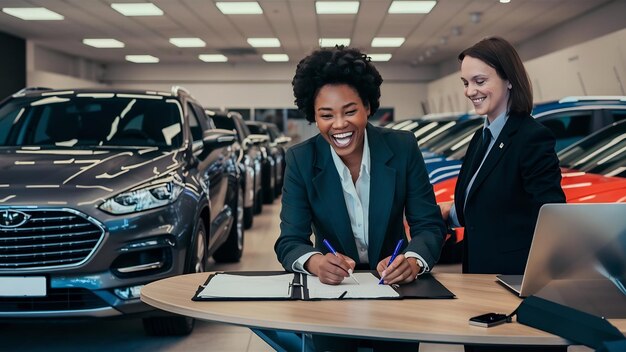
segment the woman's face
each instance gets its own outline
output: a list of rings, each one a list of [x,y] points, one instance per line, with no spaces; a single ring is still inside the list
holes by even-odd
[[[346,157],[359,156],[362,154],[364,138],[364,131],[367,124],[369,113],[369,107],[365,106],[363,102],[355,89],[348,85],[344,84],[327,84],[321,88],[315,98],[314,105],[315,120],[322,136],[332,147],[335,151],[344,161]]]
[[[486,115],[491,122],[502,113],[506,111],[509,97],[509,89],[512,87],[508,80],[504,80],[499,77],[495,69],[479,59],[469,56],[465,56],[461,64],[461,79],[465,87],[464,92],[466,97],[470,99],[478,115]]]

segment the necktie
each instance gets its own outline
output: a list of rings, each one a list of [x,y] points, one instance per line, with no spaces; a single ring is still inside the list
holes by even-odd
[[[480,142],[480,146],[474,155],[471,166],[469,175],[469,180],[475,174],[484,158],[491,140],[491,133],[488,128],[484,128],[482,136]]]

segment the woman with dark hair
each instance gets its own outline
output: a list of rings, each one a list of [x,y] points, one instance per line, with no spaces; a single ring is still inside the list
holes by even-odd
[[[465,226],[463,273],[523,274],[530,247],[539,210],[544,203],[565,203],[565,197],[560,185],[561,177],[558,159],[555,152],[555,139],[549,130],[536,121],[530,114],[532,109],[532,93],[530,81],[516,50],[504,39],[497,37],[484,39],[462,52],[458,57],[461,64],[461,79],[465,88],[465,96],[471,100],[477,114],[485,115],[484,127],[477,131],[470,143],[457,181],[454,203],[440,203],[443,217],[453,226]],[[507,346],[506,351],[526,350]],[[492,351],[486,347],[480,346],[480,351]],[[503,346],[496,346],[493,350],[501,350]],[[466,351],[475,349],[466,346]],[[551,349],[543,346],[542,351]]]
[[[355,269],[377,270],[386,284],[407,283],[417,279],[418,275],[431,269],[439,257],[445,230],[421,154],[413,133],[375,127],[368,123],[368,119],[379,107],[381,76],[366,55],[358,50],[341,46],[335,48],[317,50],[300,61],[292,82],[296,104],[310,122],[315,122],[320,133],[305,142],[290,148],[287,152],[281,214],[281,233],[275,245],[277,257],[287,271],[301,272],[316,276],[323,283],[335,285],[341,283]],[[358,348],[359,340],[313,336],[316,349],[349,351]],[[400,239],[405,239],[403,249],[388,268],[388,261]],[[409,222],[411,239],[407,242],[403,226],[403,214]],[[391,349],[416,349],[416,344],[399,343]],[[339,254],[334,256],[322,242],[326,239]],[[380,348],[389,350],[391,342],[381,341]],[[314,231],[315,242],[310,241]]]

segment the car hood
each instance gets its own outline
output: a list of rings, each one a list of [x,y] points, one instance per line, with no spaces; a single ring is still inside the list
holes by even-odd
[[[425,163],[431,184],[435,184],[456,176],[459,174],[462,165],[462,161],[452,159],[438,158],[428,158],[430,159],[425,159]]]
[[[565,194],[568,203],[599,203],[626,202],[626,178],[616,177],[608,177],[596,174],[581,172],[565,168],[561,168],[562,178],[561,185]],[[442,202],[454,200],[454,191],[457,179],[456,177],[435,184],[433,187],[437,202]]]
[[[616,177],[608,177],[596,174],[581,172],[574,170],[562,168],[562,180],[561,184],[566,196],[568,202],[582,203],[613,202],[626,202],[626,178]]]
[[[54,150],[32,149],[0,149],[0,205],[76,205],[93,203],[97,204],[113,195],[148,181],[168,174],[182,165],[182,154],[180,150],[167,151],[156,148],[135,149]]]
[[[457,180],[457,176],[454,176],[443,181],[433,184],[433,190],[436,198],[436,202],[446,202],[454,200],[454,196],[455,188]]]

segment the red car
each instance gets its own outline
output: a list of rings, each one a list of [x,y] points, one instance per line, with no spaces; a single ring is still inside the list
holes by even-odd
[[[565,168],[561,168],[562,176],[562,180],[561,184],[568,203],[603,203],[626,202],[626,178],[620,177],[607,177],[600,175],[582,172]],[[445,242],[440,261],[445,263],[460,262],[462,253],[462,243],[464,235],[464,228],[457,228],[452,230],[448,235]],[[440,182],[433,186],[437,202],[446,202],[454,200],[454,193],[457,177]]]

